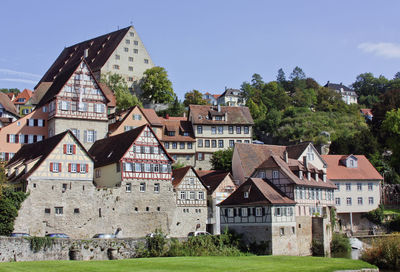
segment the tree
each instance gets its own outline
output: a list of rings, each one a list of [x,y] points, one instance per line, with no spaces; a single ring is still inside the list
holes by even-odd
[[[186,107],[187,107],[192,104],[193,105],[206,105],[207,103],[207,102],[203,97],[202,93],[201,93],[197,90],[193,90],[190,92],[185,93],[185,99],[183,103]]]
[[[282,68],[281,67],[278,71],[278,72],[276,80],[279,84],[283,85],[286,81],[286,79],[285,74]]]
[[[10,188],[4,188],[2,194],[0,198],[0,235],[9,236],[13,232],[14,226],[14,221],[18,215],[18,211],[20,208],[23,201],[27,196],[27,194],[23,192],[15,192]]]
[[[140,87],[143,91],[142,96],[145,99],[154,103],[169,103],[173,101],[176,96],[173,90],[171,81],[168,79],[168,75],[166,70],[162,67],[157,66],[152,68],[147,69],[144,73],[144,77],[142,79],[140,83]]]
[[[127,83],[121,75],[117,74],[105,73],[101,78],[101,82],[104,83],[113,91],[116,98],[116,102],[117,110],[122,111],[134,106],[138,105],[138,106],[142,107],[142,105],[138,98],[130,93]]]
[[[159,111],[156,113],[160,116],[166,116],[166,115],[178,117],[183,116],[184,112],[185,112],[185,108],[182,102],[179,101],[177,97],[175,97],[175,99],[173,103],[169,105],[169,106],[167,109]]]
[[[212,165],[212,169],[217,170],[231,171],[232,165],[233,148],[229,148],[227,149],[221,150],[214,152],[210,161]]]
[[[4,93],[14,93],[16,97],[20,92],[21,91],[17,88],[11,88],[9,89],[5,88],[1,88],[0,91]]]
[[[399,173],[400,167],[400,109],[394,109],[386,113],[386,117],[382,124],[382,129],[387,135],[386,141],[386,145],[390,148],[392,152],[391,159],[391,164]]]
[[[359,104],[362,104],[369,108],[371,108],[375,103],[379,101],[379,96],[384,93],[386,89],[389,82],[384,76],[380,76],[376,79],[372,73],[365,73],[357,76],[356,81],[352,85],[352,87],[359,97]]]
[[[302,69],[300,67],[296,66],[293,70],[291,74],[290,75],[289,79],[293,81],[296,80],[302,80],[306,79],[306,76]]]

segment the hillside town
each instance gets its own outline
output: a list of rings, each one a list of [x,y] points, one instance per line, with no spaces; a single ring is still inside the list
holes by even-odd
[[[365,215],[384,204],[400,207],[400,191],[398,187],[384,183],[385,170],[377,169],[365,154],[337,153],[346,149],[332,143],[331,132],[320,130],[308,139],[296,133],[284,140],[282,136],[289,128],[288,122],[279,126],[275,121],[305,113],[279,99],[287,95],[312,113],[321,114],[323,104],[316,101],[308,105],[308,98],[299,97],[299,87],[281,78],[293,91],[281,92],[277,83],[266,83],[254,76],[252,82],[236,88],[227,87],[219,92],[203,91],[178,114],[171,112],[178,98],[157,98],[147,95],[148,91],[143,83],[149,70],[156,68],[135,27],[127,27],[66,47],[38,82],[33,90],[25,89],[18,94],[0,92],[0,156],[5,172],[5,184],[15,191],[28,193],[19,210],[13,226],[13,233],[23,233],[33,237],[57,233],[76,239],[87,239],[99,234],[112,234],[119,238],[140,238],[160,231],[169,237],[183,238],[192,235],[217,235],[229,230],[241,235],[247,244],[266,244],[266,254],[304,256],[313,254],[312,245],[316,241],[322,244],[323,252],[328,257],[333,234],[339,232],[351,236],[374,233],[381,228]],[[354,126],[361,131],[374,119],[376,111],[357,109],[359,96],[350,86],[328,82],[322,88],[329,100],[346,109],[358,123]],[[126,84],[128,95],[141,101],[127,106],[122,105],[120,85],[108,81],[113,75]],[[257,95],[257,82],[275,93],[266,96]],[[275,109],[285,104],[286,113],[278,117]],[[306,131],[310,126],[296,124],[297,129]],[[317,84],[307,79],[309,86]]]

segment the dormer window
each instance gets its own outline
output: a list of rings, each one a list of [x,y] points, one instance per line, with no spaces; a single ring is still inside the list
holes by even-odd
[[[183,136],[189,136],[189,132],[185,132],[187,131],[183,132]]]
[[[170,136],[175,136],[175,131],[167,131],[167,135]]]
[[[274,179],[278,179],[279,177],[279,171],[276,171],[276,170],[272,172],[272,178]]]
[[[299,179],[301,179],[302,181],[303,177],[303,172],[301,169],[299,172]]]

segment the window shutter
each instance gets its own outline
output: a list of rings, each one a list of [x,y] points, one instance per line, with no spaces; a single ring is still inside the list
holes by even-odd
[[[237,213],[237,212],[236,208],[233,208],[234,213],[234,217],[236,217]]]
[[[87,141],[87,130],[85,130],[84,133],[84,143],[88,142]]]
[[[29,136],[28,135],[24,135],[24,139],[25,137],[24,142],[27,143],[28,143],[29,139]]]
[[[71,172],[71,163],[68,163],[68,172]]]
[[[59,172],[62,172],[62,165],[63,164],[59,163],[58,162]]]
[[[50,172],[53,172],[53,163],[50,163]]]
[[[73,145],[73,154],[76,154],[76,145]]]
[[[94,134],[94,143],[97,139],[97,131],[95,129]]]
[[[67,152],[67,146],[65,143],[63,146],[63,154],[66,154]]]
[[[19,135],[15,135],[15,143],[19,143]]]
[[[38,126],[38,119],[34,119],[34,126]]]
[[[88,173],[88,164],[85,164],[86,170],[85,172]]]
[[[255,217],[256,213],[255,209],[256,210],[257,209],[253,208],[252,209],[252,213]]]
[[[243,209],[239,208],[239,216],[242,216],[242,210]]]
[[[7,143],[9,143],[10,136],[11,135],[7,134]]]
[[[80,164],[77,164],[77,172],[80,172]]]
[[[34,143],[37,142],[37,135],[33,135],[33,141]]]
[[[26,119],[27,123],[27,126],[29,126],[29,119]]]
[[[248,208],[248,215],[252,215],[251,211],[253,210],[250,208]]]
[[[262,210],[262,214],[264,217],[265,213],[265,209],[267,209],[263,207],[261,208]]]

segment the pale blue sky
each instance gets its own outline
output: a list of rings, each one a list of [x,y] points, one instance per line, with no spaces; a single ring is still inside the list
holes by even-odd
[[[239,88],[243,81],[249,81],[253,73],[258,73],[267,81],[274,80],[278,69],[282,67],[288,76],[295,66],[300,66],[306,74],[324,85],[327,80],[337,83],[351,84],[359,73],[368,72],[392,78],[400,69],[400,38],[399,1],[251,1],[182,1],[131,1],[82,1],[30,1],[2,0],[0,14],[0,88],[32,88],[61,52],[64,47],[104,34],[129,25],[132,21],[155,64],[166,68],[176,93],[182,98],[186,91],[197,89],[203,92],[220,93],[227,87]]]

